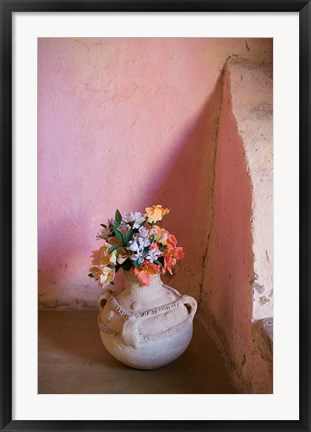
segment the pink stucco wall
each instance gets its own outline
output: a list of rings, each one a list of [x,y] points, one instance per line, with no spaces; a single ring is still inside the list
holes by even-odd
[[[225,75],[223,94],[223,100],[219,124],[219,133],[215,164],[215,182],[214,219],[209,242],[205,285],[207,289],[203,296],[202,301],[207,303],[208,310],[212,312],[216,321],[225,333],[232,350],[237,346],[245,349],[251,338],[250,327],[252,316],[252,298],[251,279],[253,275],[253,263],[252,238],[250,226],[251,216],[251,184],[246,168],[242,142],[237,130],[236,122],[233,116],[229,81]]]
[[[211,220],[214,170],[213,166],[216,120],[219,112],[220,94],[219,75],[227,58],[234,54],[262,62],[272,51],[271,40],[258,39],[108,39],[39,39],[38,46],[38,205],[39,229],[39,305],[47,307],[93,307],[101,289],[87,277],[90,252],[98,247],[95,237],[100,223],[105,221],[118,207],[121,211],[142,210],[150,204],[161,204],[172,209],[164,223],[176,236],[187,254],[171,284],[178,289],[198,297],[202,289],[203,278],[202,265],[204,260]],[[223,189],[231,186],[226,176],[217,186],[221,198]],[[235,320],[230,311],[226,319]],[[223,298],[226,311],[228,299]]]
[[[204,313],[204,320],[208,321],[212,331],[216,330],[217,337],[230,362],[230,368],[238,385],[247,393],[272,393],[272,357],[270,344],[266,339],[260,323],[253,323],[253,286],[257,276],[254,269],[255,255],[254,248],[253,207],[253,199],[257,192],[253,190],[250,173],[245,156],[245,145],[239,132],[237,121],[233,112],[233,100],[230,76],[230,62],[226,67],[223,75],[222,98],[216,149],[213,212],[213,219],[208,244],[207,258],[205,262],[204,285],[200,305]],[[258,147],[261,142],[255,127],[248,131],[251,136],[257,139]],[[270,220],[266,218],[261,222],[270,229]],[[255,94],[263,90],[259,87],[249,90]],[[266,177],[261,174],[260,181],[265,183]],[[265,204],[270,209],[270,201]],[[255,146],[252,151],[257,155]],[[237,80],[241,82],[240,73]],[[248,70],[249,75],[253,71]],[[245,76],[246,71],[242,69]]]

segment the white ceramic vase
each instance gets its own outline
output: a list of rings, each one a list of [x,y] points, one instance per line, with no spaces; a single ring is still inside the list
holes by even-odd
[[[182,295],[176,290],[163,284],[159,274],[153,275],[149,286],[142,286],[136,277],[129,272],[124,271],[125,281],[125,288],[115,293],[107,291],[100,296],[98,300],[99,313],[98,318],[98,324],[102,341],[107,350],[119,361],[134,368],[143,369],[154,369],[170,363],[182,354],[189,344],[192,337],[193,327],[193,320],[197,307],[197,302],[193,297]]]

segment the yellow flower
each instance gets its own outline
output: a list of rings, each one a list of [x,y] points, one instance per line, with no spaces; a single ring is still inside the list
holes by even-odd
[[[108,267],[104,266],[105,267],[99,266],[94,266],[90,268],[90,272],[94,275],[95,280],[99,281],[100,284],[103,289],[104,287],[112,282],[115,276],[115,269],[113,268]]]
[[[152,207],[148,207],[144,210],[146,210],[145,216],[147,217],[147,222],[152,223],[162,220],[163,216],[169,213],[169,209],[165,208],[164,208],[160,205],[153,205]]]
[[[102,288],[104,288],[104,287],[112,282],[115,276],[115,271],[114,267],[113,269],[109,267],[104,267],[102,270],[102,274],[100,275],[99,282]]]
[[[129,253],[127,249],[123,248],[119,248],[118,250],[117,259],[117,263],[121,265],[122,263],[126,261],[126,260],[129,256]]]
[[[110,248],[113,245],[121,243],[120,242],[120,240],[115,236],[111,236],[113,237],[110,237],[106,243]]]
[[[149,237],[150,235],[154,235],[154,238],[156,242],[164,244],[168,236],[168,232],[164,229],[158,226],[159,225],[155,225],[150,229],[149,233]]]
[[[118,252],[114,251],[110,254],[109,255],[108,251],[111,246],[110,244],[106,243],[100,248],[99,253],[99,262],[101,266],[108,266],[110,263],[115,264],[116,264],[117,253]]]

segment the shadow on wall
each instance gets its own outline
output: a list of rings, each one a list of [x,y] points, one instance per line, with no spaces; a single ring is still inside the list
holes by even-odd
[[[211,310],[215,311],[218,320],[229,331],[247,336],[248,326],[252,317],[252,290],[250,284],[253,273],[253,261],[251,224],[252,214],[252,191],[250,178],[247,169],[243,145],[232,110],[232,104],[230,86],[227,76],[224,81],[223,99],[220,117],[215,168],[214,219],[208,246],[207,266],[204,284],[207,288],[204,298]]]
[[[175,235],[180,245],[184,247],[185,257],[177,266],[176,273],[173,277],[163,277],[165,281],[184,293],[190,294],[199,299],[204,275],[204,264],[207,246],[207,241],[211,227],[213,206],[214,167],[216,142],[222,91],[222,76],[220,76],[211,95],[192,124],[190,124],[182,135],[176,157],[158,183],[161,185],[151,201],[155,204],[161,204],[170,209],[170,214],[165,217],[164,226]]]

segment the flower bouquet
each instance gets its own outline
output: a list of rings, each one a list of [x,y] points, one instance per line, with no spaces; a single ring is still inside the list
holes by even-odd
[[[146,286],[150,284],[151,276],[160,273],[173,273],[173,268],[178,260],[184,257],[183,247],[177,246],[177,241],[175,236],[156,224],[170,211],[160,205],[154,205],[145,209],[145,213],[137,212],[132,212],[121,214],[119,210],[116,210],[115,217],[108,220],[106,224],[101,224],[101,229],[97,236],[97,240],[102,240],[103,244],[98,251],[94,253],[89,275],[99,282],[100,286],[104,289],[108,284],[113,283],[116,272],[121,268],[131,273],[136,276],[140,284]]]

